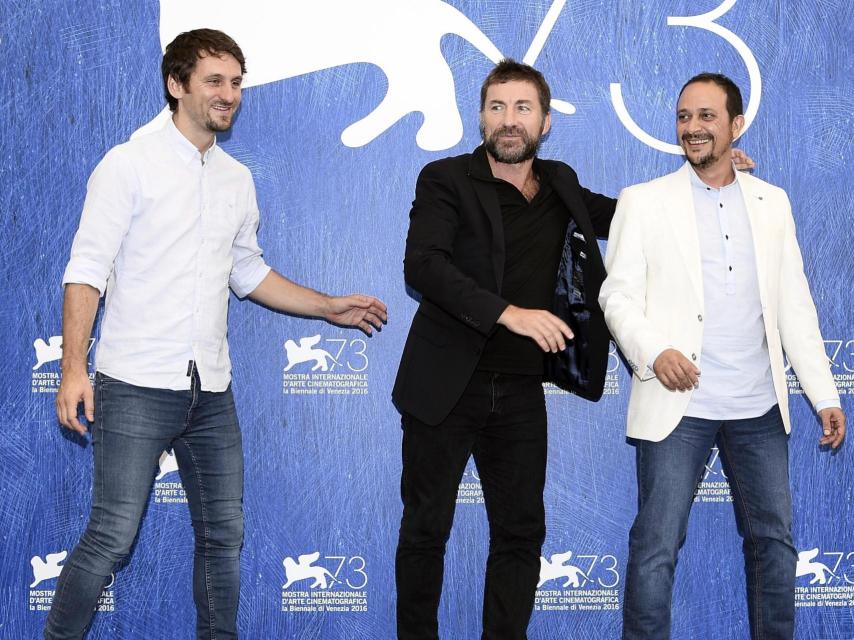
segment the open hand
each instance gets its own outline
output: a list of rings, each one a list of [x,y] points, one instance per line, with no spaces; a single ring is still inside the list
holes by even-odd
[[[345,296],[337,296],[328,298],[328,308],[323,317],[328,321],[337,325],[358,327],[368,335],[372,335],[374,329],[380,330],[387,319],[387,309],[385,304],[376,298],[361,294],[352,294]]]
[[[498,319],[497,323],[504,326],[514,333],[528,337],[534,340],[544,352],[558,353],[566,348],[566,340],[572,340],[574,335],[569,326],[562,320],[550,312],[539,309],[527,309],[515,306],[510,304]]]

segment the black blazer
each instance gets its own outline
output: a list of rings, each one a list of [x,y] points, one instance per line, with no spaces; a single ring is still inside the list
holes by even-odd
[[[469,383],[485,343],[508,304],[500,295],[505,260],[502,216],[494,185],[478,178],[478,168],[488,161],[482,145],[472,153],[428,163],[418,176],[404,258],[405,282],[422,296],[405,345],[393,391],[393,399],[399,410],[427,424],[439,424],[450,412]],[[596,237],[606,237],[617,201],[581,188],[576,173],[567,165],[558,161],[536,160],[550,165],[553,188],[567,207],[575,224],[570,223],[557,279],[554,311],[567,321],[576,337],[562,354],[547,357],[545,377],[586,398],[598,401],[603,389],[610,338],[597,298],[605,272]]]

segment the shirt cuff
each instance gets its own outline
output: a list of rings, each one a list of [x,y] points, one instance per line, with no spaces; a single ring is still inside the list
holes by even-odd
[[[271,271],[271,267],[266,264],[263,260],[260,259],[250,267],[244,267],[240,269],[239,273],[236,271],[232,273],[230,280],[230,286],[238,297],[243,298],[247,297],[251,292],[255,290]]]
[[[827,408],[837,408],[841,409],[841,403],[839,399],[828,399],[817,402],[815,405],[815,409],[816,413],[817,413]]]
[[[70,260],[65,270],[62,281],[62,285],[71,284],[86,284],[98,290],[100,295],[103,296],[105,291],[107,277],[103,272],[103,268],[98,262],[84,258],[77,257]]]

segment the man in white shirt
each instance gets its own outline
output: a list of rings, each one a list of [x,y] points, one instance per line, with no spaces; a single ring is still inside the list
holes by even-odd
[[[628,413],[628,435],[636,448],[639,510],[630,534],[622,638],[652,640],[669,638],[672,589],[678,552],[683,542],[694,491],[711,447],[717,442],[730,485],[739,533],[743,537],[751,638],[792,639],[794,623],[794,584],[797,555],[792,542],[787,440],[790,427],[783,348],[823,424],[819,444],[839,448],[845,435],[845,419],[826,357],[815,310],[804,273],[788,198],[783,190],[733,169],[731,145],[745,124],[739,87],[723,75],[706,73],[694,77],[681,89],[677,109],[677,136],[688,160],[678,172],[623,190],[611,228],[605,261],[608,274],[598,298],[608,326],[634,373]]]
[[[239,46],[223,32],[200,28],[180,35],[165,50],[162,65],[164,91],[174,117],[163,130],[111,149],[92,174],[79,227],[64,278],[62,383],[56,400],[60,424],[82,435],[87,430],[78,418],[78,404],[91,424],[94,461],[92,513],[85,533],[62,570],[45,630],[46,639],[81,638],[91,620],[97,599],[116,564],[126,557],[137,532],[161,451],[174,448],[190,509],[195,534],[194,583],[198,638],[235,638],[239,587],[239,555],[243,536],[241,439],[230,386],[231,370],[226,333],[229,290],[278,311],[322,318],[335,324],[358,327],[369,334],[386,320],[386,307],[377,299],[363,295],[331,297],[293,283],[265,265],[256,238],[259,216],[251,173],[216,144],[215,133],[228,130],[240,101],[245,62]],[[96,357],[96,380],[94,393],[88,378],[86,352],[100,295],[106,295],[105,310]]]

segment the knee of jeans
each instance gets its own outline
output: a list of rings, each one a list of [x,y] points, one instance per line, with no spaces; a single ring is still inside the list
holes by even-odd
[[[669,531],[661,530],[650,531],[634,525],[630,531],[629,540],[630,551],[634,561],[641,561],[646,563],[653,562],[675,563],[679,551],[685,539],[684,533],[673,530]]]
[[[206,534],[204,537],[204,543],[207,548],[218,548],[222,550],[239,551],[243,543],[244,529],[244,523],[242,513],[241,515],[214,523],[209,523],[206,528]]]
[[[115,530],[107,532],[87,530],[82,537],[69,562],[71,564],[96,575],[107,575],[114,570],[115,565],[123,561],[129,554],[135,537],[136,532]]]

